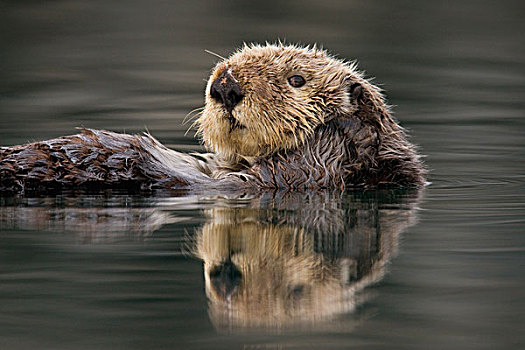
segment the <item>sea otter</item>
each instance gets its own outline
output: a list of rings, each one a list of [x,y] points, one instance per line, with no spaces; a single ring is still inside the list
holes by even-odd
[[[279,43],[262,45],[246,45],[216,65],[206,86],[204,110],[196,121],[197,132],[211,153],[199,154],[186,154],[168,149],[149,135],[129,135],[97,130],[85,129],[76,135],[18,146],[0,147],[0,191],[14,191],[95,187],[100,188],[153,189],[157,188],[178,189],[242,188],[251,189],[283,188],[297,190],[328,188],[339,189],[354,187],[374,188],[386,186],[421,186],[424,182],[425,170],[415,148],[407,139],[405,131],[394,120],[379,88],[372,84],[356,69],[356,65],[336,58],[316,47],[301,47]]]

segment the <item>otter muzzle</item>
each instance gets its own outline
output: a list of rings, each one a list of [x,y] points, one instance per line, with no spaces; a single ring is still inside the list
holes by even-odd
[[[229,113],[233,110],[236,105],[241,101],[243,97],[240,86],[238,82],[233,76],[230,69],[226,69],[212,84],[210,90],[210,96],[214,99],[223,104]]]

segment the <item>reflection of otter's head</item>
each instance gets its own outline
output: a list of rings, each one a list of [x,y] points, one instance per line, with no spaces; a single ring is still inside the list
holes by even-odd
[[[210,316],[216,327],[278,327],[309,323],[332,318],[353,308],[356,301],[354,293],[382,276],[385,254],[374,237],[375,232],[363,232],[361,237],[354,237],[356,251],[346,256],[328,256],[317,250],[318,240],[302,228],[287,224],[274,224],[260,220],[258,211],[250,209],[216,209],[209,210],[211,219],[196,236],[196,255],[204,261],[206,293],[209,299]]]
[[[252,157],[268,155],[281,150],[293,149],[300,145],[313,133],[315,128],[332,119],[347,116],[358,110],[359,100],[366,100],[380,109],[385,107],[379,90],[363,78],[353,65],[332,57],[323,50],[278,44],[261,46],[257,45],[246,46],[216,66],[209,80],[206,90],[206,108],[198,121],[199,130],[208,148],[226,157]]]

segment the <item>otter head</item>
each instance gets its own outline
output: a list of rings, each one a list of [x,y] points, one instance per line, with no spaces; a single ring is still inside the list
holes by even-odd
[[[278,44],[274,45],[269,44],[264,46],[256,45],[246,46],[223,61],[217,64],[208,82],[206,90],[206,105],[202,115],[197,121],[198,131],[209,149],[225,158],[234,159],[259,157],[300,147],[315,131],[317,127],[334,119],[348,117],[358,110],[358,103],[365,96],[381,96],[379,92],[371,93],[376,88],[367,82],[352,64],[332,57],[323,50]]]

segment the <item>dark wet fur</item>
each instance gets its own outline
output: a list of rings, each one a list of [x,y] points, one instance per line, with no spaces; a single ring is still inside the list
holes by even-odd
[[[147,149],[153,146],[155,140],[147,136],[135,136],[96,130],[84,129],[80,134],[19,146],[0,148],[0,191],[12,192],[31,191],[38,191],[81,188],[90,189],[117,188],[132,190],[144,190],[161,187],[166,188],[177,188],[189,186],[189,180],[181,176],[175,176],[162,166],[158,166],[158,162]]]
[[[355,118],[350,119],[334,120],[318,128],[305,147],[297,151],[278,153],[270,157],[261,159],[248,171],[258,179],[260,186],[297,189],[306,188],[337,188],[342,189],[350,187],[368,188],[402,186],[418,186],[424,184],[425,171],[413,146],[406,139],[404,132],[400,130],[384,138],[375,126]],[[392,153],[391,148],[393,142],[399,153]]]

